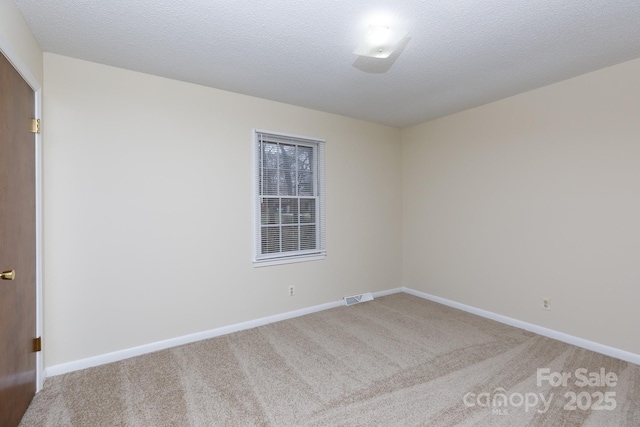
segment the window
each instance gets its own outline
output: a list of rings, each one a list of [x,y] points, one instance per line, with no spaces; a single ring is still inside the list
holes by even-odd
[[[266,132],[256,130],[255,135],[255,245],[254,264],[269,264],[317,259],[325,256],[324,221],[324,140],[314,139]]]

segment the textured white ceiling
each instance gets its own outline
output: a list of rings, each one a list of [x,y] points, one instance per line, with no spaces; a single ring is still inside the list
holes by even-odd
[[[405,127],[631,59],[640,57],[640,0],[296,0],[112,0],[94,1],[60,0],[53,1],[19,0],[15,1],[45,51],[157,75],[399,127]],[[373,16],[387,14],[391,26],[410,30],[410,39],[387,60],[358,58],[353,52]]]

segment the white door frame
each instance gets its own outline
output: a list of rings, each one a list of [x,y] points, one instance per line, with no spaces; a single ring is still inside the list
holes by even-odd
[[[43,186],[42,163],[42,138],[41,134],[35,134],[36,140],[35,155],[36,217],[36,337],[42,337],[43,327],[43,247]],[[38,119],[42,117],[42,88],[41,84],[30,71],[20,58],[18,54],[4,37],[0,36],[0,50],[33,90],[35,94],[35,106],[34,117]],[[36,354],[36,392],[41,391],[45,379],[43,361],[43,352],[41,351]]]

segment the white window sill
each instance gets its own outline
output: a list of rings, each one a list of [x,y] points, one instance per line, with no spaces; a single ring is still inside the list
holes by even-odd
[[[311,261],[322,260],[326,258],[326,253],[324,254],[315,254],[304,256],[298,256],[287,258],[281,258],[258,260],[253,260],[253,267],[263,267],[277,265],[294,263]]]

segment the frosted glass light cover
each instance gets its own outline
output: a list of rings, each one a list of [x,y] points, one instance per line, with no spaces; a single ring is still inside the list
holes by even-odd
[[[406,38],[407,32],[395,30],[386,26],[376,26],[370,25],[361,44],[355,49],[354,54],[361,56],[364,56],[378,58],[386,58],[390,56],[402,39]]]

